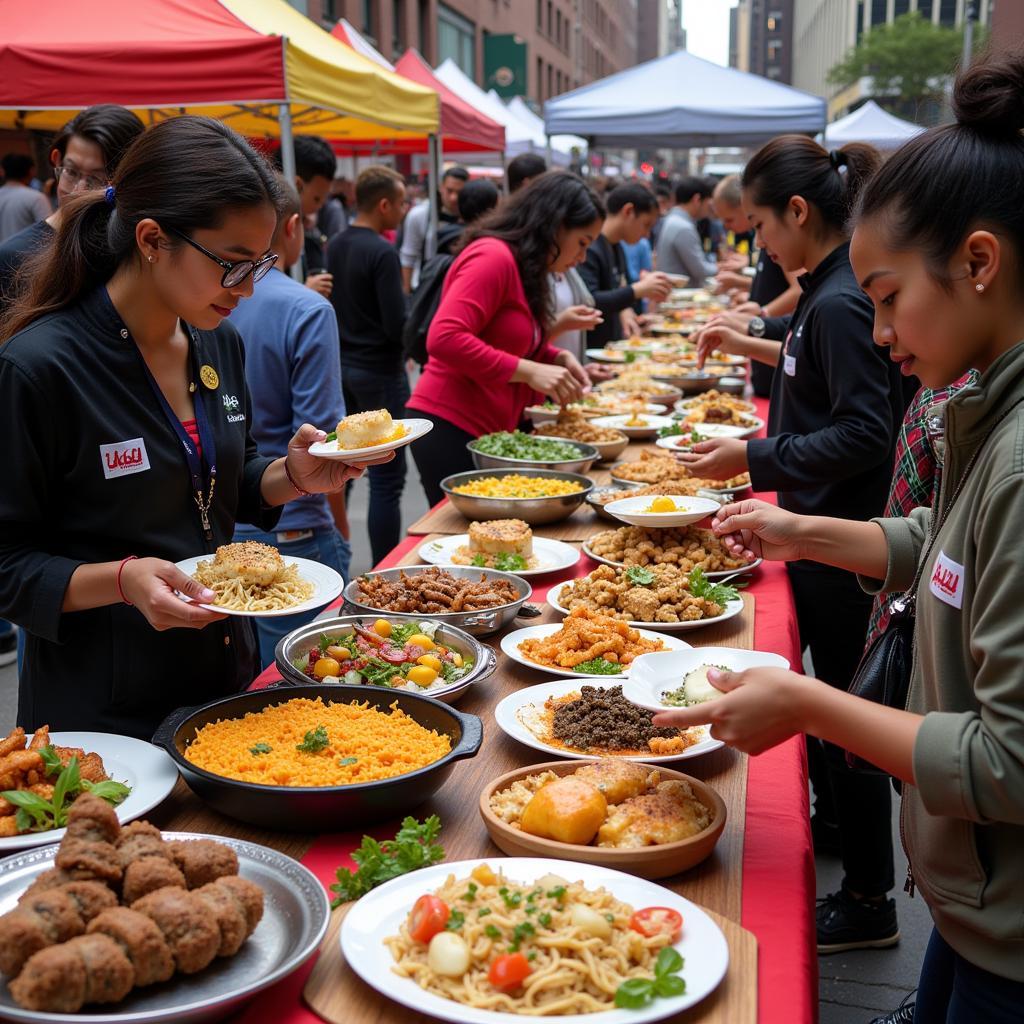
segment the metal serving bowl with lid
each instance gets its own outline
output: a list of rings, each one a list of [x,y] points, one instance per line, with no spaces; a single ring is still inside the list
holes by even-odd
[[[489,635],[507,626],[518,616],[523,605],[532,596],[532,588],[526,580],[514,574],[488,568],[451,565],[440,566],[416,565],[369,572],[349,582],[343,593],[347,605],[355,609],[374,612],[373,621],[377,618],[416,619],[436,621],[453,630],[452,646],[465,656],[466,652],[459,647],[459,636],[463,635],[473,645],[493,654],[487,646],[479,644],[475,637]],[[518,596],[514,601],[491,608],[447,613],[395,613],[376,608],[360,593],[359,580],[382,578],[389,581],[399,580],[402,575],[413,576],[426,571],[435,571],[439,568],[458,578],[508,581],[515,589]]]
[[[459,512],[468,519],[480,521],[498,519],[517,518],[533,526],[558,522],[568,517],[581,505],[594,485],[590,478],[581,474],[550,470],[528,470],[528,476],[565,481],[577,485],[579,489],[570,493],[543,497],[517,498],[479,496],[455,492],[455,488],[485,478],[499,478],[523,474],[523,469],[499,469],[495,470],[477,470],[453,474],[441,481],[441,489]]]
[[[543,440],[557,441],[575,448],[580,453],[577,458],[555,460],[511,458],[484,453],[475,448],[476,441],[470,442],[466,445],[472,456],[474,463],[478,469],[506,469],[517,470],[538,469],[553,470],[569,473],[584,473],[596,462],[600,460],[598,449],[593,445],[565,438],[543,436]]]
[[[375,821],[398,817],[432,796],[447,779],[456,761],[473,757],[479,751],[483,733],[480,719],[424,695],[381,687],[338,685],[310,685],[306,686],[276,686],[232,695],[198,707],[180,708],[169,715],[154,733],[153,743],[167,750],[190,788],[216,811],[233,818],[270,829],[312,832],[347,830]],[[337,786],[275,786],[232,779],[198,767],[185,756],[200,727],[225,719],[237,719],[292,699],[319,699],[327,703],[367,703],[386,715],[393,704],[425,728],[449,736],[451,748],[443,757],[425,766],[391,778]]]
[[[336,681],[330,677],[320,680],[310,678],[302,668],[311,649],[318,647],[322,637],[335,638],[352,632],[354,625],[370,630],[376,621],[383,618],[395,624],[428,622],[437,624],[433,639],[437,643],[459,653],[463,659],[472,662],[472,669],[462,677],[450,683],[433,686],[429,689],[413,688],[404,691],[389,687],[379,687],[364,683],[355,685],[368,689],[420,693],[451,704],[472,685],[483,681],[493,674],[497,664],[497,657],[491,648],[481,643],[467,632],[445,621],[442,616],[431,615],[401,614],[377,610],[372,614],[358,614],[315,620],[283,637],[275,647],[275,663],[285,683],[293,685],[344,685],[340,676]]]

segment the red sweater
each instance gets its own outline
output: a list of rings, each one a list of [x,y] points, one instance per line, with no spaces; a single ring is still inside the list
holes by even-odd
[[[428,361],[407,406],[442,418],[474,436],[502,430],[515,430],[535,393],[526,383],[509,383],[520,358],[552,363],[559,351],[547,343],[529,308],[512,250],[504,241],[484,237],[468,245],[454,261],[443,284],[442,297],[427,336]]]

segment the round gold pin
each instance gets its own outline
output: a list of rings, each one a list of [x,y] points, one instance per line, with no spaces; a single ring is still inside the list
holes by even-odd
[[[200,370],[200,378],[205,387],[211,390],[215,390],[219,385],[219,377],[215,369],[211,366],[207,365],[203,365]]]

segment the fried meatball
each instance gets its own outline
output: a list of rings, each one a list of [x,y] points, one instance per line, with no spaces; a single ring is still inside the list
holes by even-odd
[[[189,889],[195,889],[225,876],[238,874],[238,859],[234,850],[227,845],[208,839],[170,841],[167,845],[175,862],[184,875]]]
[[[249,935],[246,912],[243,905],[219,880],[201,887],[193,892],[196,899],[202,902],[218,926],[220,933],[220,945],[217,952],[218,957],[230,956],[237,952]]]
[[[72,876],[67,872],[59,868],[52,868],[41,873],[32,883],[19,898],[19,903],[24,902],[31,894],[40,892],[46,889],[61,888],[73,880]]]
[[[120,825],[114,808],[106,801],[89,793],[83,793],[74,802],[68,812],[67,833],[68,839],[77,839],[93,842],[113,843],[117,838],[120,831]]]
[[[257,884],[236,875],[223,876],[217,883],[219,887],[228,891],[241,905],[246,916],[247,928],[247,935],[252,934],[262,918],[264,910],[264,892]]]
[[[118,902],[117,897],[113,891],[101,882],[88,880],[69,882],[62,888],[75,902],[82,920],[85,925],[106,909],[117,906]]]
[[[122,876],[122,869],[116,848],[109,842],[95,841],[66,836],[58,849],[55,860],[57,867],[63,869],[75,880],[95,879],[115,886],[120,883]]]
[[[10,977],[18,974],[27,959],[35,953],[51,944],[48,938],[44,922],[40,920],[38,916],[19,907],[0,918],[0,973]]]
[[[141,857],[157,855],[171,860],[171,855],[159,829],[145,821],[135,821],[122,828],[116,842],[117,849],[123,867],[127,868],[129,864]]]
[[[195,973],[206,967],[215,958],[221,943],[220,930],[209,914],[204,904],[187,891],[179,888],[166,887],[150,893],[134,903],[131,908],[151,918],[160,929],[173,955],[177,970],[185,974]]]
[[[186,888],[186,880],[179,868],[170,860],[160,855],[152,854],[137,858],[126,865],[124,872],[122,890],[122,896],[124,904],[131,904],[148,893],[164,887]]]
[[[169,980],[174,973],[175,965],[171,950],[156,923],[149,917],[125,907],[115,907],[100,914],[88,925],[87,934],[105,934],[120,945],[133,967],[136,988]]]

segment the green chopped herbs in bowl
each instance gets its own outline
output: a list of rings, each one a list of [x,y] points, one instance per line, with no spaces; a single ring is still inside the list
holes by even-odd
[[[472,444],[472,448],[482,454],[503,458],[553,462],[578,460],[584,457],[580,449],[577,445],[564,441],[534,436],[517,430],[513,432],[498,432],[482,436]]]

